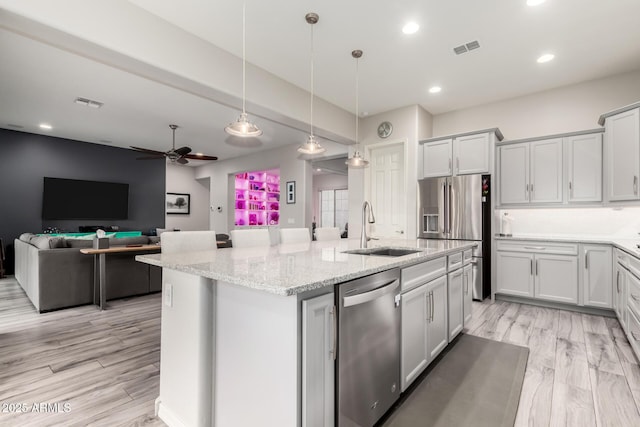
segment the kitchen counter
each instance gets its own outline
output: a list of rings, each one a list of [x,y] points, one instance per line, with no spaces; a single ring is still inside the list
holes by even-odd
[[[345,251],[359,248],[359,239],[342,239],[334,241],[289,244],[260,248],[232,248],[184,254],[160,254],[135,256],[138,261],[165,268],[284,296],[289,296],[312,290],[326,287],[357,278],[393,268],[406,266],[474,247],[478,243],[470,241],[453,241],[422,239],[403,240],[399,239],[371,240],[369,247],[415,248],[420,252],[399,257],[373,256],[343,253]]]
[[[495,240],[507,240],[530,241],[546,241],[551,242],[555,241],[562,242],[588,243],[595,244],[608,244],[620,249],[636,257],[640,257],[640,250],[637,246],[640,242],[640,236],[637,238],[624,238],[612,236],[594,236],[551,234],[537,235],[525,234],[527,235],[500,236],[494,235]]]

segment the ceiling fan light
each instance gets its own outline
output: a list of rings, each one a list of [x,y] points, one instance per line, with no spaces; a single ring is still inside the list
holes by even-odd
[[[225,132],[231,135],[241,137],[257,137],[262,135],[262,130],[257,126],[249,121],[246,113],[242,113],[236,121],[231,123],[225,127]]]
[[[298,147],[297,152],[304,154],[318,154],[322,153],[327,150],[319,144],[313,135],[310,135],[305,143]]]
[[[349,168],[357,169],[366,168],[369,164],[369,162],[363,159],[359,151],[355,151],[352,157],[348,159],[345,163]]]

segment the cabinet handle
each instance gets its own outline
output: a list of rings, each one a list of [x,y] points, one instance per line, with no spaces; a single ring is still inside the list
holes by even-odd
[[[585,254],[585,269],[588,269],[588,253],[590,252],[586,251]]]
[[[631,295],[632,296],[630,297],[636,301],[640,301],[640,297],[632,293]]]
[[[530,262],[530,274],[532,275],[534,274],[533,269],[533,259],[531,259]]]
[[[333,360],[335,361],[337,358],[337,323],[336,310],[336,306],[334,305],[331,310],[332,322],[333,336],[332,349],[330,352]]]
[[[570,180],[569,183],[570,196],[573,197],[574,192],[573,191],[572,183]]]
[[[456,171],[459,172],[459,157],[456,157]]]
[[[533,250],[544,250],[547,248],[540,246],[534,246],[536,247],[530,246],[532,247],[524,247],[524,249]]]
[[[616,284],[617,292],[619,295],[620,291],[620,285],[619,280],[620,276],[620,272],[618,269],[616,277]]]
[[[452,166],[452,160],[450,157],[448,162],[449,172],[451,172]]]
[[[433,322],[434,318],[434,308],[435,310],[434,302],[433,291],[431,291],[430,294],[431,309],[430,312],[431,318],[431,322]]]
[[[468,273],[464,275],[465,281],[465,294],[467,294],[468,296],[469,290],[469,277]]]
[[[637,189],[638,191],[638,185],[637,187],[638,181],[638,177],[634,175],[633,183],[633,187],[634,195],[636,195],[638,194]]]

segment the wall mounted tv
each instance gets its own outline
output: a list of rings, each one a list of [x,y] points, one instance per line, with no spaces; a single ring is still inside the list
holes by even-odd
[[[44,177],[43,205],[42,218],[48,220],[93,219],[128,219],[128,202],[129,184]]]

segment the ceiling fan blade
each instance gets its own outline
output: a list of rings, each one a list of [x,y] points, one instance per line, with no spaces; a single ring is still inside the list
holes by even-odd
[[[139,157],[135,159],[137,160],[150,160],[163,159],[166,157],[163,155],[158,155],[157,156],[153,156]]]
[[[184,146],[186,147],[181,147],[177,149],[173,150],[176,153],[181,156],[184,156],[188,154],[192,151],[190,147]]]
[[[140,152],[147,153],[164,156],[166,154],[163,152],[157,151],[139,147],[129,146],[133,149]]]
[[[215,156],[201,155],[193,154],[189,154],[184,156],[182,156],[189,159],[198,160],[216,160],[219,158]]]
[[[188,160],[183,157],[182,157],[178,159],[177,158],[177,163],[182,164],[183,164],[183,165],[188,163]]]

